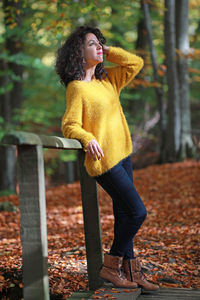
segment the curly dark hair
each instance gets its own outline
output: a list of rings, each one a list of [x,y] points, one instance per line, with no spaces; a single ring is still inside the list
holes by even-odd
[[[93,33],[97,38],[101,44],[106,44],[106,39],[98,28],[94,28],[87,26],[80,26],[73,32],[71,34],[61,47],[58,49],[57,54],[55,69],[60,78],[61,83],[66,86],[67,86],[70,81],[75,80],[83,80],[85,75],[83,64],[83,53],[82,49],[85,39],[86,33]],[[95,77],[101,80],[102,78],[107,76],[106,69],[105,71],[103,63],[98,63],[95,69]]]

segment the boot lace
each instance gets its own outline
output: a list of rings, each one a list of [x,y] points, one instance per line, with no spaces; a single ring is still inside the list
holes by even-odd
[[[123,268],[120,268],[119,271],[119,275],[122,279],[126,279],[125,272],[124,274]]]

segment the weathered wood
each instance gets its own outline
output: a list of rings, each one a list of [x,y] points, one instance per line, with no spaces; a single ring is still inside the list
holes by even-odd
[[[18,170],[20,193],[21,232],[23,266],[24,290],[24,300],[49,300],[49,290],[48,277],[47,258],[48,254],[47,245],[46,213],[45,190],[44,168],[43,157],[43,151],[42,146],[18,146]]]
[[[161,288],[160,290],[156,292],[148,293],[147,291],[140,295],[137,299],[140,300],[149,300],[147,299],[162,300],[199,300],[200,298],[200,290],[189,289],[183,288]]]
[[[81,300],[85,299],[83,300],[89,299],[92,295],[94,291],[85,291],[81,292],[76,292],[72,293],[71,297],[68,299],[73,300]]]
[[[89,176],[86,171],[84,165],[84,159],[85,155],[83,151],[79,151],[80,180],[81,185],[82,201],[84,224],[85,236],[87,259],[87,264],[88,272],[89,286],[90,290],[94,290],[102,285],[102,281],[99,277],[99,272],[103,262],[102,253],[101,232],[99,212],[98,198],[97,191],[97,187],[95,179]]]
[[[2,144],[17,145],[19,154],[19,172],[20,194],[21,228],[21,235],[23,251],[24,285],[24,298],[33,300],[48,299],[48,279],[46,262],[47,256],[46,217],[45,204],[44,170],[43,161],[42,147],[64,149],[73,149],[78,150],[82,149],[81,143],[76,140],[52,136],[37,135],[37,134],[25,132],[15,132],[13,131],[5,135],[1,142]],[[102,255],[101,230],[100,227],[99,210],[97,192],[97,186],[95,180],[88,175],[84,167],[84,152],[80,151],[79,156],[80,176],[84,224],[87,257],[88,277],[90,290],[94,290],[102,285],[102,281],[99,277],[99,272],[103,262]]]
[[[27,132],[15,131],[11,131],[4,136],[1,141],[2,144],[17,145],[40,145],[47,148],[67,149],[76,150],[82,149],[82,144],[78,141],[79,140],[62,138],[57,136],[52,136],[40,135],[32,133]]]
[[[94,294],[88,299],[90,300],[94,299],[94,297],[95,295],[101,297],[100,299],[112,299],[112,296],[114,299],[123,300],[134,300],[138,299],[138,298],[141,293],[141,288],[132,289],[122,288],[114,288],[108,287],[110,288],[104,288],[104,287],[98,290],[98,294]]]

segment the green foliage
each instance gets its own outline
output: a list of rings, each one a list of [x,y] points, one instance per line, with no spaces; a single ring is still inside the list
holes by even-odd
[[[0,95],[3,94],[10,92],[13,88],[14,84],[13,86],[13,82],[9,82],[8,84],[1,87],[0,88]]]
[[[7,196],[9,196],[15,194],[12,190],[3,190],[1,191],[0,192],[0,197]]]
[[[71,150],[65,151],[67,150],[63,150],[60,152],[60,156],[59,156],[61,160],[66,162],[67,161],[76,161],[77,157],[77,151]]]
[[[24,101],[22,108],[17,111],[14,120],[17,121],[21,128],[21,129],[30,131],[33,129],[38,132],[43,133],[47,131],[54,133],[60,133],[61,120],[63,113],[65,109],[65,91],[59,82],[53,67],[51,66],[46,66],[41,63],[40,67],[36,69],[30,69],[28,78],[24,83],[24,99],[27,99],[29,101]]]
[[[5,202],[0,203],[0,211],[15,212],[19,209],[12,203],[6,200]],[[12,193],[13,195],[13,192]]]
[[[60,162],[76,161],[77,159],[77,151],[73,150],[57,150],[56,153],[57,154],[54,158],[53,154],[48,160],[46,158],[45,169],[45,173],[50,176],[54,174],[58,168],[58,167],[60,164]],[[46,153],[49,153],[51,150],[44,149],[44,157],[46,157]],[[49,155],[50,157],[50,154]]]
[[[0,141],[4,135],[11,129],[12,129],[12,125],[5,124],[5,120],[0,116]]]

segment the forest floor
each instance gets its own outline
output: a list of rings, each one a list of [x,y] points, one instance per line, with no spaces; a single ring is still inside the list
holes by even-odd
[[[147,208],[148,216],[135,239],[135,252],[140,258],[148,278],[159,283],[161,287],[171,287],[200,288],[200,166],[200,162],[190,161],[180,163],[155,165],[139,170],[134,171],[134,183]],[[47,204],[48,252],[49,276],[51,299],[67,299],[73,291],[88,289],[82,212],[80,188],[80,184],[77,182],[73,184],[63,185],[47,190],[46,195]],[[22,266],[19,224],[19,209],[15,212],[0,212],[0,299],[12,299],[16,300],[22,298]],[[111,200],[99,186],[99,195],[103,248],[104,252],[108,251],[111,245],[113,230],[113,220]],[[0,202],[7,200],[18,206],[18,197],[13,195],[6,197],[1,197]]]

